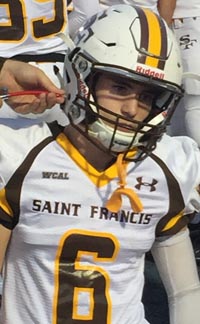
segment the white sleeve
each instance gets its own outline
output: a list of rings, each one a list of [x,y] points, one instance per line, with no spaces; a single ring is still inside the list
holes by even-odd
[[[7,118],[0,118],[0,175],[0,188],[4,187],[12,175],[19,166],[23,161],[26,156],[31,150],[34,147],[47,137],[52,135],[49,128],[45,123],[39,123],[35,120],[28,119],[24,118],[15,119]]]
[[[152,248],[152,253],[158,270],[166,290],[168,296],[170,317],[170,324],[200,324],[200,283],[195,259],[192,244],[189,235],[189,231],[187,229],[165,240],[159,241],[157,239]]]
[[[100,11],[100,7],[99,0],[73,0],[73,10],[69,15],[69,33],[72,39],[73,39],[75,35],[79,28],[83,25],[87,18],[88,18]]]

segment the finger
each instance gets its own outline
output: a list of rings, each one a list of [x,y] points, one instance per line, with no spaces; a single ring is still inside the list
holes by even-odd
[[[57,99],[56,94],[52,93],[48,93],[50,94],[41,94],[38,99],[41,101],[37,102],[37,100],[32,107],[32,113],[37,114],[43,113],[46,109],[49,109],[53,107],[57,103]]]
[[[27,113],[39,114],[43,113],[46,109],[50,109],[51,108],[56,104],[61,104],[64,102],[65,98],[63,95],[59,96],[57,94],[53,93],[41,93],[38,97],[32,96],[27,96],[13,97],[13,98],[6,101],[11,107],[15,112],[22,114],[29,114]]]
[[[57,93],[64,96],[65,92],[64,90],[59,88],[47,77],[43,71],[39,71],[41,72],[39,79],[38,77],[38,85],[42,88],[48,90],[50,92]]]
[[[29,113],[31,110],[34,103],[40,102],[40,101],[37,97],[33,96],[21,96],[17,97],[12,97],[5,101],[15,112],[20,113]]]
[[[46,94],[42,94],[39,96],[40,102],[39,104],[32,106],[32,113],[37,114],[43,113],[46,109],[50,109],[56,105],[57,104],[62,104],[64,102],[65,98],[63,97],[58,97],[57,94],[53,93],[50,93]]]
[[[30,113],[34,113],[34,111],[38,111],[37,110],[40,105],[40,100],[38,99],[34,99],[36,100],[31,103],[27,103],[18,105],[18,106],[14,108],[16,109],[12,109],[17,113],[23,114],[25,115]]]
[[[57,96],[59,95],[56,93],[57,94],[53,93],[48,93],[46,96],[47,109],[48,108],[50,108],[56,104],[60,104],[64,103],[65,99],[64,95]]]

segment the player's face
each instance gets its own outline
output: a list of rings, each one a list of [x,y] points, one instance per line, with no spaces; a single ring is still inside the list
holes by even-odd
[[[131,121],[142,121],[148,116],[152,106],[153,96],[148,87],[136,83],[125,78],[115,76],[105,75],[102,74],[98,79],[95,89],[96,99],[98,104],[103,107],[110,111],[127,118]],[[111,119],[112,115],[105,112],[101,111],[101,115],[107,118]],[[122,123],[126,123],[128,126],[128,121]],[[113,120],[116,118],[113,116]],[[124,131],[126,129],[120,129]]]

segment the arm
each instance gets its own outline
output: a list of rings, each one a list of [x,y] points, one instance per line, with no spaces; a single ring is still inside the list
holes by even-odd
[[[8,243],[10,238],[11,232],[11,231],[1,225],[0,226],[0,272],[1,274],[4,259]]]
[[[168,296],[170,316],[170,324],[199,324],[200,312],[200,285],[195,258],[188,230],[185,230],[163,241],[156,241],[153,246],[152,251],[153,256],[161,278],[165,287]]]
[[[7,102],[16,112],[21,113],[42,113],[45,109],[49,109],[55,105],[56,103],[60,104],[64,102],[64,90],[57,88],[45,74],[44,72],[37,68],[27,63],[11,60],[4,60],[2,67],[0,71],[0,88],[7,88],[10,92],[14,91],[29,90],[46,90],[50,93],[43,93],[37,96],[33,95],[26,96],[14,97],[11,99],[7,100]],[[55,95],[59,94],[60,96]]]
[[[161,17],[163,17],[168,24],[169,25],[171,24],[173,15],[176,5],[176,0],[158,0],[158,11]]]
[[[2,57],[0,57],[0,73],[2,69],[4,64],[7,59]],[[0,107],[1,107],[3,103],[2,99],[0,99]]]
[[[69,15],[69,33],[72,38],[74,38],[75,35],[79,28],[84,24],[87,19],[88,18],[100,11],[100,7],[99,0],[73,0],[73,10]]]

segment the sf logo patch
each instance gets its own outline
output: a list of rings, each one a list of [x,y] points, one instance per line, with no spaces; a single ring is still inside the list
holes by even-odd
[[[179,40],[180,44],[180,47],[184,50],[185,50],[189,49],[194,46],[194,43],[197,43],[197,39],[191,39],[190,35],[185,35],[181,36]]]

